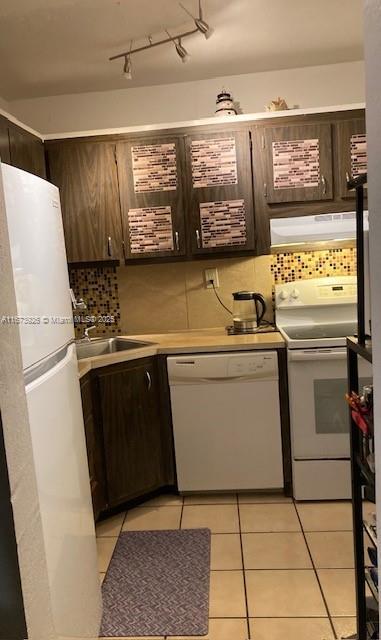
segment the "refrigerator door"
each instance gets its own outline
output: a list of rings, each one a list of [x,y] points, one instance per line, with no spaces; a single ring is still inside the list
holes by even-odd
[[[92,509],[83,421],[75,346],[70,345],[62,350],[63,358],[57,362],[58,356],[53,361],[53,367],[48,369],[49,361],[40,364],[34,373],[39,376],[30,382],[33,371],[28,373],[26,386],[29,421],[39,497],[53,615],[57,635],[65,637],[91,638],[98,637],[101,614],[101,603],[94,524]]]
[[[17,311],[20,318],[19,325],[24,370],[54,352],[74,338],[67,265],[58,188],[48,182],[28,173],[5,164],[0,164],[1,168],[17,302]]]

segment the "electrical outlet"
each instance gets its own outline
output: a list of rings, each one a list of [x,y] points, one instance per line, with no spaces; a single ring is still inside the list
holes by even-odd
[[[209,269],[205,269],[204,272],[205,281],[205,285],[207,289],[213,288],[213,284],[209,281],[214,281],[214,286],[215,288],[219,288],[219,281],[218,272],[217,268],[213,268]]]

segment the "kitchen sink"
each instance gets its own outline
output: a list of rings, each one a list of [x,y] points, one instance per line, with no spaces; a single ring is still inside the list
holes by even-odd
[[[76,341],[76,348],[78,361],[82,359],[92,357],[140,348],[151,345],[154,343],[140,341],[118,337],[112,338],[95,338],[88,341],[86,340],[82,340]]]

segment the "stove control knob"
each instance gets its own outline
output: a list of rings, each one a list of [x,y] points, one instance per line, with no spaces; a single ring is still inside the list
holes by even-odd
[[[285,290],[281,290],[279,294],[279,296],[281,300],[285,300],[288,299],[288,292]]]
[[[292,290],[291,295],[291,296],[293,299],[297,299],[299,297],[299,293],[298,288],[297,290],[296,288]]]

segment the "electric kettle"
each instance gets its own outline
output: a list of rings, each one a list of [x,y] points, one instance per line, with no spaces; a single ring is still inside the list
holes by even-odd
[[[249,291],[240,291],[232,294],[233,296],[233,321],[234,333],[253,333],[259,325],[266,311],[266,305],[264,297],[261,294]]]

